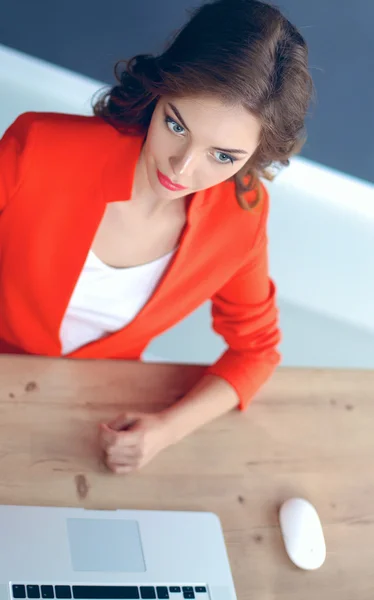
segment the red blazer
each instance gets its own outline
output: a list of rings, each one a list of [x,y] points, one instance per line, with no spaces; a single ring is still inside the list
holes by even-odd
[[[61,323],[107,203],[130,198],[135,168],[144,136],[123,134],[99,118],[64,114],[23,113],[8,129],[0,142],[0,353],[21,353],[61,357],[59,333]],[[280,361],[276,349],[280,336],[278,328],[274,286],[268,276],[266,225],[268,210],[267,192],[259,206],[248,213],[237,205],[233,183],[228,181],[194,195],[187,211],[187,223],[178,251],[151,299],[132,322],[121,330],[89,344],[70,354],[69,358],[91,359],[108,358],[138,359],[150,341],[185,317],[208,299],[212,300],[213,328],[227,341],[228,349],[208,371],[227,380],[237,391],[243,409]]]

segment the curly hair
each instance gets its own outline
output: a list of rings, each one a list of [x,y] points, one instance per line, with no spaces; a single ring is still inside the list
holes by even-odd
[[[313,84],[308,69],[308,51],[306,43],[299,31],[272,5],[256,0],[215,0],[195,9],[186,25],[177,32],[162,54],[155,56],[147,54],[135,56],[127,61],[118,61],[114,68],[117,85],[106,91],[93,105],[94,114],[106,120],[119,130],[147,130],[158,99],[164,95],[179,97],[201,94],[215,95],[226,103],[242,105],[261,121],[260,141],[253,155],[234,177],[237,200],[243,209],[251,209],[261,198],[260,177],[273,180],[273,169],[289,165],[289,158],[300,150],[305,141],[305,118],[313,92]],[[251,201],[246,200],[246,193],[257,190]],[[119,70],[121,63],[125,68]]]

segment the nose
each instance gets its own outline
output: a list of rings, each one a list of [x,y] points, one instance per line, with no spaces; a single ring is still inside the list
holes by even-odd
[[[196,160],[195,153],[190,150],[187,150],[177,156],[173,156],[170,160],[171,166],[174,173],[178,178],[180,176],[189,177],[192,175],[194,168]]]

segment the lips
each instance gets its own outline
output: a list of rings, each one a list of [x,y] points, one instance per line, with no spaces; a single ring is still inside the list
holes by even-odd
[[[171,191],[179,191],[187,189],[187,188],[178,184],[173,183],[169,178],[158,170],[157,171],[158,179],[163,186]]]

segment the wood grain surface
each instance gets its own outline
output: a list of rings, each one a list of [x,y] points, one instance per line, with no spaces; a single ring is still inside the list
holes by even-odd
[[[125,409],[157,410],[175,401],[202,376],[205,368],[197,366],[159,365],[114,361],[74,361],[26,357],[2,356],[0,360],[0,504],[79,506],[94,509],[156,509],[213,511],[219,515],[223,526],[239,600],[374,600],[374,372],[280,369],[244,415],[236,411],[219,419],[163,453],[141,472],[125,477],[111,475],[103,466],[97,444],[97,424],[112,418]],[[304,573],[290,563],[283,548],[278,522],[278,509],[283,500],[295,496],[306,497],[316,506],[324,527],[328,553],[325,565],[318,572]]]

